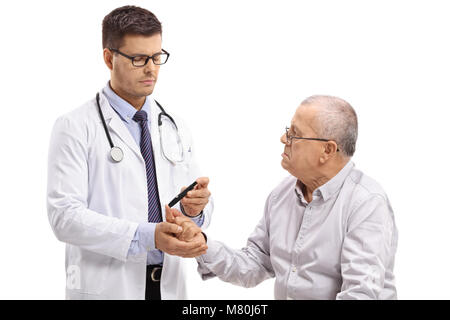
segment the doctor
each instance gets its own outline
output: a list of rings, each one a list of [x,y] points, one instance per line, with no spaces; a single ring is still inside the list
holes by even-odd
[[[206,253],[206,241],[199,229],[209,226],[213,207],[208,188],[209,178],[201,177],[194,158],[194,149],[189,131],[181,119],[166,111],[151,96],[158,78],[160,66],[168,61],[169,53],[161,47],[161,23],[150,11],[134,6],[126,6],[114,10],[103,19],[103,58],[111,74],[110,80],[97,96],[73,111],[58,118],[54,126],[49,147],[47,204],[50,224],[57,238],[66,243],[66,299],[185,299],[186,295],[182,257],[194,257]],[[190,218],[190,222],[181,227],[166,221],[162,208],[186,186],[197,180],[198,185],[175,207]],[[176,238],[182,231],[197,235],[187,243]]]

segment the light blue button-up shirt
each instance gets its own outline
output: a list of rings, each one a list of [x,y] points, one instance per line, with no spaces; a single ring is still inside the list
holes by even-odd
[[[155,248],[155,230],[157,223],[142,223],[139,224],[134,237],[129,248],[128,255],[136,255],[148,251],[147,258],[147,265],[162,265],[164,257],[163,252]],[[111,88],[109,82],[108,83],[103,90],[103,92],[109,103],[122,120],[124,124],[128,129],[138,146],[140,146],[141,134],[140,124],[132,119],[137,111],[134,107],[115,93]],[[199,226],[203,225],[204,219],[203,213],[191,219]],[[149,116],[151,106],[150,99],[146,99],[142,108]],[[151,132],[150,127],[152,125],[149,120],[148,123],[150,132]]]

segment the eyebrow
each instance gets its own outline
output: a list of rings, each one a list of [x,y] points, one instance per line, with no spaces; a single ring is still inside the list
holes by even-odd
[[[152,56],[158,53],[162,53],[162,50],[161,50],[159,51],[158,51],[154,53],[149,55],[147,54],[139,53],[135,53],[129,55],[131,56]]]
[[[131,53],[130,56],[152,56],[150,55],[149,55],[141,53]]]

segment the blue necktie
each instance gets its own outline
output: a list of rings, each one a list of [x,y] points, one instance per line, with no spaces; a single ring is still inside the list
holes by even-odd
[[[139,123],[141,128],[141,134],[140,147],[142,156],[145,162],[146,168],[147,183],[148,197],[148,222],[162,222],[160,204],[157,183],[156,174],[153,155],[152,144],[149,130],[148,125],[148,120],[147,113],[143,110],[139,110],[141,111],[136,112],[133,118],[133,120]]]

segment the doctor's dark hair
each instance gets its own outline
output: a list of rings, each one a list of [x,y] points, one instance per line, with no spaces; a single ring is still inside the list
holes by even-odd
[[[115,9],[104,18],[102,24],[102,40],[103,48],[113,48],[118,49],[122,45],[123,37],[128,34],[135,35],[151,36],[162,33],[161,23],[153,13],[145,9],[135,6],[124,6]]]

